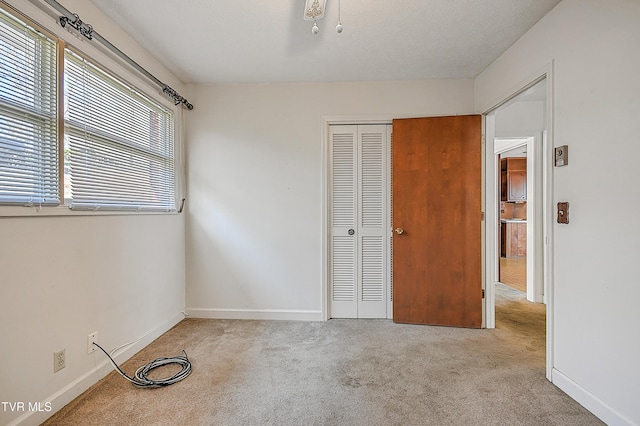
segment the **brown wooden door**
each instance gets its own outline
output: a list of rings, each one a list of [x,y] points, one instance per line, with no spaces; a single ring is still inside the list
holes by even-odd
[[[482,323],[481,254],[481,115],[393,120],[392,178],[393,228],[393,316],[395,322],[480,328]]]

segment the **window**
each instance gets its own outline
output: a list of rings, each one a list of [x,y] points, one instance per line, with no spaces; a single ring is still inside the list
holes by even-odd
[[[45,35],[27,20],[16,19],[0,7],[0,205],[55,206],[62,203],[73,210],[114,210],[171,212],[176,210],[173,112],[163,105],[69,47],[60,52],[62,45],[56,38]],[[58,75],[57,69],[64,69],[64,74]]]
[[[65,113],[65,198],[72,209],[124,209],[170,211],[175,209],[174,184],[173,120],[171,112],[125,83],[117,79],[69,49],[65,49]]]
[[[52,40],[28,25],[8,15],[0,8],[0,203],[5,204],[32,205],[59,205],[60,195],[57,126],[57,110],[56,41]]]

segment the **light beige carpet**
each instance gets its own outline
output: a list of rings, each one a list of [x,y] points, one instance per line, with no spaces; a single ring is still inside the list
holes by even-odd
[[[598,419],[546,380],[544,364],[544,317],[544,305],[530,316],[519,292],[502,287],[498,292],[498,327],[494,330],[477,330],[395,324],[386,320],[332,320],[325,322],[258,321],[186,319],[124,364],[124,368],[131,376],[136,368],[160,356],[179,355],[184,348],[193,363],[193,373],[183,381],[165,388],[138,389],[113,372],[51,418],[45,425],[582,425],[600,425]],[[162,376],[173,374],[165,370]]]

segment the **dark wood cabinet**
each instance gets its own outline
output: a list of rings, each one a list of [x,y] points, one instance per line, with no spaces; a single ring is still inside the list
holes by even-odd
[[[527,197],[526,161],[526,158],[507,158],[501,160],[501,201],[516,202],[526,201]]]
[[[526,222],[503,222],[501,228],[501,240],[502,244],[501,251],[501,255],[508,258],[517,257],[526,257],[527,241],[527,226]]]
[[[526,201],[527,196],[526,175],[526,171],[512,171],[507,173],[507,184],[508,192],[507,201]]]

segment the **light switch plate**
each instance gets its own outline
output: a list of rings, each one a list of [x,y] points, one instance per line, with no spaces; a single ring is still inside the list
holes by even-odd
[[[569,203],[567,202],[558,202],[557,223],[562,224],[568,224],[569,222]]]

